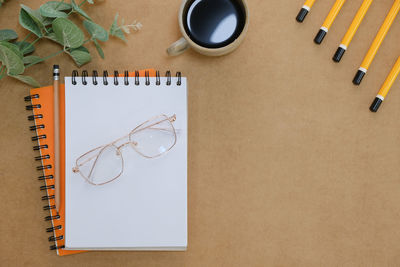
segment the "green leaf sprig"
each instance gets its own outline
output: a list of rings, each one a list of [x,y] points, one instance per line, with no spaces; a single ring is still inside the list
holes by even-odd
[[[125,35],[139,30],[143,26],[138,22],[135,21],[131,24],[125,24],[123,19],[118,24],[118,12],[115,16],[113,23],[108,31],[98,24],[94,22],[91,18],[82,8],[85,3],[94,4],[94,0],[83,0],[78,4],[73,0],[69,4],[63,1],[49,1],[41,5],[39,9],[34,10],[27,6],[22,4],[19,15],[19,22],[22,27],[30,32],[22,41],[17,41],[18,37],[17,33],[11,29],[0,29],[0,80],[7,75],[27,84],[34,87],[39,87],[40,85],[34,78],[23,75],[26,69],[46,60],[62,53],[69,55],[78,67],[88,63],[92,58],[90,52],[84,45],[89,42],[93,43],[100,57],[104,59],[105,56],[100,42],[107,42],[111,35],[126,42]],[[31,54],[35,52],[35,44],[44,38],[60,45],[62,50],[44,57]],[[69,19],[73,15],[81,17],[83,20],[82,24],[89,37],[85,37],[85,34],[81,28]],[[30,42],[26,41],[32,36],[36,37],[34,41]],[[5,1],[0,0],[0,6]]]

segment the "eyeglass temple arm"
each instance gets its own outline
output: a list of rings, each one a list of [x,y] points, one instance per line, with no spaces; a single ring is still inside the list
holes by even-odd
[[[151,129],[160,130],[171,131],[171,129],[163,128],[153,128],[153,126],[161,123],[167,120],[172,123],[175,121],[176,121],[176,114],[175,114],[171,116],[166,118],[166,119],[160,121],[147,126],[143,128],[140,128],[141,126],[140,124],[138,127],[131,131],[131,134],[134,133],[142,131],[146,129]],[[145,123],[141,124],[143,125]]]

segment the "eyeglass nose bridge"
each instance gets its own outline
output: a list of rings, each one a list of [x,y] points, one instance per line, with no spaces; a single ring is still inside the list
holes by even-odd
[[[124,147],[129,145],[133,148],[135,148],[137,146],[137,142],[133,141],[131,141],[124,143],[117,147],[117,151],[119,151],[116,153],[120,153],[120,149]]]

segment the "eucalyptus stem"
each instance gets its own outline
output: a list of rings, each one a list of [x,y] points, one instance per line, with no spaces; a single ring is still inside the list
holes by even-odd
[[[4,65],[0,66],[0,81],[4,76],[4,74],[2,72],[6,70]]]
[[[29,32],[26,37],[21,41],[24,42],[31,36],[32,32]]]
[[[30,44],[30,45],[24,48],[21,52],[23,53],[31,47],[42,38],[40,37],[39,37],[31,43]]]
[[[83,0],[79,5],[80,8],[83,4],[87,2],[87,0]]]
[[[38,61],[30,64],[26,66],[25,65],[25,69],[30,67],[34,65],[49,59],[58,55],[63,52],[64,52],[64,50],[60,50],[60,51],[54,53],[49,55],[50,56],[45,57]]]

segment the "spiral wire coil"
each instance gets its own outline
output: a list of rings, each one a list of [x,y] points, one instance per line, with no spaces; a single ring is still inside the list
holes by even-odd
[[[71,78],[72,85],[77,85],[77,79],[81,78],[82,85],[88,85],[88,71],[83,70],[80,77],[77,70],[73,70]],[[119,78],[120,76],[118,71],[114,69],[113,74],[112,81],[114,85],[119,85]],[[108,71],[104,69],[102,78],[103,80],[103,85],[109,85],[109,78]],[[129,71],[125,70],[123,77],[123,84],[127,86],[129,85],[129,81],[130,75]],[[92,75],[92,85],[98,85],[98,72],[95,70],[93,70]],[[145,85],[147,86],[151,85],[150,76],[150,72],[146,70],[144,75],[145,81]],[[172,85],[172,76],[170,71],[166,71],[165,77],[167,78],[166,83],[168,86]],[[140,85],[140,75],[139,71],[134,71],[134,77],[135,85]],[[160,86],[161,84],[160,72],[156,70],[156,77],[155,85]],[[177,80],[176,85],[180,86],[182,83],[182,79],[181,72],[177,72],[176,75]]]

